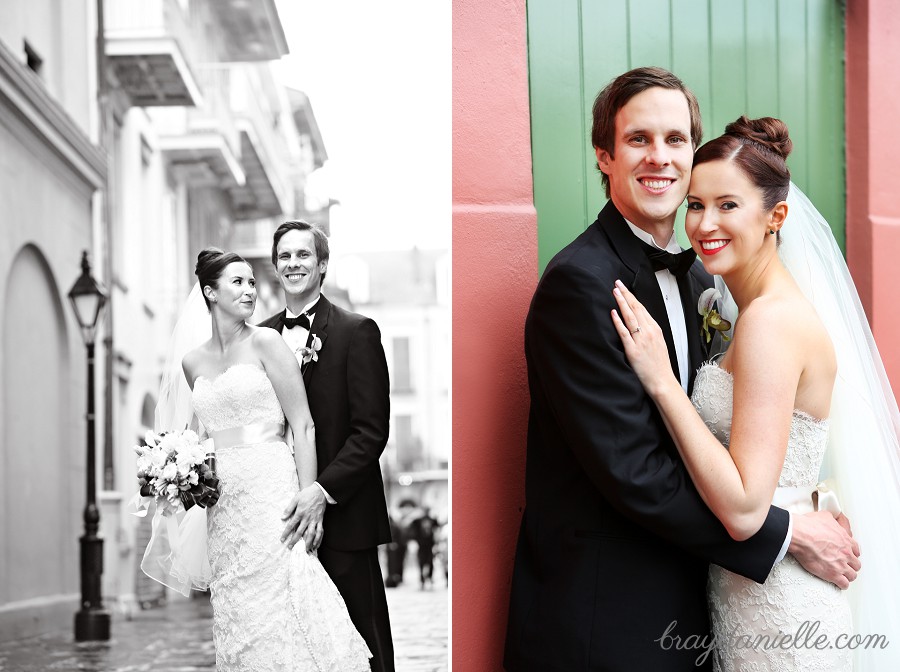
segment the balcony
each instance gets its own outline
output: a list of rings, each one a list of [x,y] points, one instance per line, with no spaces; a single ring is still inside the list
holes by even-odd
[[[142,107],[157,106],[192,106],[201,102],[200,89],[188,65],[193,61],[191,54],[184,51],[193,43],[189,18],[177,0],[107,0],[105,22],[106,53],[110,69],[119,88],[128,95],[133,105]]]
[[[287,41],[278,14],[274,0],[217,0],[220,7],[215,16],[224,34],[224,38],[220,56],[221,61],[236,62],[249,62],[277,60],[288,53]]]
[[[169,163],[180,172],[183,179],[195,186],[214,186],[225,190],[245,186],[246,174],[241,163],[242,145],[241,135],[230,109],[230,88],[231,70],[229,66],[214,64],[197,68],[197,81],[205,94],[202,106],[154,110],[153,117],[160,127],[159,147]]]
[[[249,220],[282,215],[284,211],[279,198],[271,170],[266,167],[268,161],[259,137],[252,126],[242,122],[241,139],[242,162],[247,176],[245,184],[231,189],[231,195],[236,216],[239,220]]]
[[[242,165],[247,177],[245,185],[233,187],[230,192],[237,220],[250,220],[280,216],[293,210],[293,193],[288,181],[291,174],[291,153],[297,154],[298,148],[296,133],[290,134],[293,124],[286,101],[280,97],[270,71],[265,66],[237,65],[232,68],[231,91],[232,109],[240,132]]]

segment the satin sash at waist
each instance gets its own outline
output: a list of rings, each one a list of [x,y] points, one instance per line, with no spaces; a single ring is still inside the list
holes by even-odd
[[[804,513],[819,510],[826,510],[836,515],[842,511],[836,494],[829,489],[825,483],[814,485],[791,487],[777,487],[773,497],[772,505],[797,513]]]
[[[213,441],[216,451],[235,446],[254,444],[284,442],[284,423],[255,423],[249,425],[222,430],[208,432]]]

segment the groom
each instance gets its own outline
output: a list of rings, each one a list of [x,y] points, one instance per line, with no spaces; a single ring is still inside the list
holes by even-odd
[[[710,668],[710,656],[701,657],[710,644],[705,588],[710,561],[761,583],[788,550],[813,574],[846,588],[859,570],[858,546],[828,512],[793,516],[773,506],[761,530],[745,543],[733,541],[696,492],[658,412],[628,364],[611,319],[614,281],[620,278],[662,326],[673,370],[689,391],[698,365],[709,356],[700,337],[699,294],[713,283],[691,250],[681,253],[674,239],[674,217],[687,192],[694,152],[702,136],[698,101],[677,77],[660,68],[639,68],[619,76],[597,96],[593,109],[592,140],[609,202],[590,226],[549,263],[536,290],[525,325],[525,346],[531,402],[526,457],[526,500],[514,565],[504,663],[509,672],[651,671],[663,672]]]
[[[288,221],[279,226],[273,237],[272,260],[288,307],[258,325],[278,330],[300,361],[310,409],[315,426],[318,473],[316,482],[301,491],[292,502],[283,539],[292,547],[303,536],[311,549],[319,545],[317,556],[345,600],[351,619],[372,652],[371,669],[378,672],[394,672],[393,648],[387,604],[376,546],[392,540],[379,461],[389,435],[389,376],[378,327],[373,320],[334,305],[319,292],[327,271],[329,256],[328,239],[320,228],[302,221]]]

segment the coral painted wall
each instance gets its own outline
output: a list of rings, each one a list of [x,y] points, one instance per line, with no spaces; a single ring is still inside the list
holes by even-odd
[[[847,250],[848,264],[869,317],[876,340],[896,396],[900,391],[900,313],[897,309],[897,301],[900,297],[900,265],[896,262],[900,249],[900,201],[896,196],[894,181],[899,174],[896,162],[900,147],[896,118],[900,105],[900,76],[891,64],[900,61],[900,18],[893,0],[867,0],[847,3],[846,18]]]
[[[537,224],[532,195],[525,0],[484,3],[477,0],[453,0],[453,294],[452,619],[452,669],[456,672],[490,672],[501,668],[512,562],[524,498],[524,463],[528,400],[523,345],[524,318],[537,280]]]

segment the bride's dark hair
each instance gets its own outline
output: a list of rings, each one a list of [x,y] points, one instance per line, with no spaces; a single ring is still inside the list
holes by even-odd
[[[717,160],[733,161],[763,193],[764,207],[768,210],[787,198],[790,182],[790,172],[785,162],[793,147],[786,125],[779,119],[768,117],[753,119],[742,116],[726,126],[725,133],[701,146],[695,154],[693,162],[694,167],[707,162]]]
[[[233,252],[226,253],[218,248],[210,247],[202,250],[198,255],[195,270],[201,289],[209,286],[217,290],[220,276],[228,265],[235,262],[241,262],[250,265],[247,261],[239,255]],[[204,292],[203,297],[208,309],[210,308],[210,302]]]

